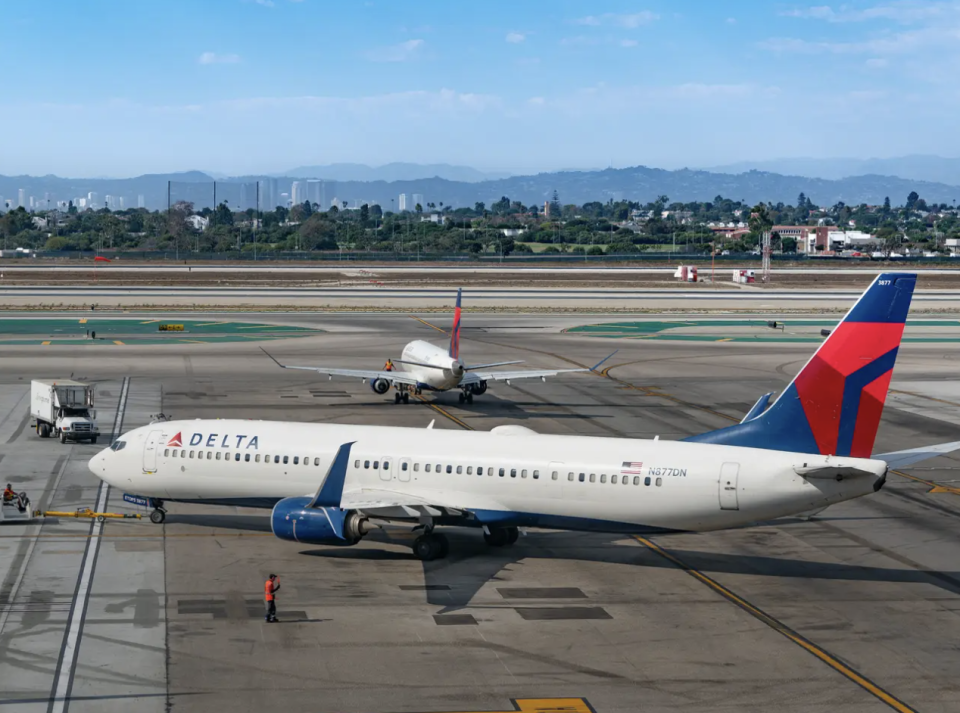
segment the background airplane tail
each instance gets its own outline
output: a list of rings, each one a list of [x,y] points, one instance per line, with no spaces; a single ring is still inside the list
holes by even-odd
[[[739,424],[686,439],[690,441],[818,454],[870,458],[916,281],[916,275],[907,273],[885,273],[878,276],[772,406],[762,413]]]
[[[448,355],[454,359],[459,359],[460,334],[461,308],[462,288],[458,289],[453,322],[450,334],[450,341]]]

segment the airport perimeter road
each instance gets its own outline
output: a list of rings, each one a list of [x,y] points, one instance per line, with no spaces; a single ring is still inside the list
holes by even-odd
[[[616,713],[704,710],[868,713],[893,710],[947,713],[960,709],[956,673],[960,668],[960,493],[957,458],[948,456],[891,477],[882,492],[832,508],[811,520],[782,520],[729,532],[639,540],[605,535],[531,531],[510,549],[489,550],[475,531],[454,530],[449,559],[422,564],[409,553],[410,532],[390,527],[352,548],[307,547],[274,539],[266,512],[171,503],[167,523],[108,521],[100,533],[87,521],[0,528],[0,710],[49,711],[67,708],[50,695],[67,689],[70,711],[308,710],[324,713],[428,713],[514,710],[513,699],[528,710],[577,710]],[[101,421],[113,422],[128,377],[122,428],[137,426],[157,409],[181,419],[222,417],[394,425],[481,430],[512,422],[544,433],[675,438],[727,425],[741,418],[760,394],[780,389],[813,352],[810,343],[674,342],[599,338],[519,327],[521,318],[485,315],[482,331],[464,332],[462,350],[472,361],[524,358],[530,368],[590,363],[619,346],[604,375],[576,374],[542,383],[495,385],[468,407],[448,393],[399,407],[361,383],[282,371],[268,364],[254,340],[239,343],[8,347],[1,376],[0,477],[61,507],[94,506],[100,489],[82,462],[94,449],[40,440],[24,427],[28,379],[64,375],[101,380]],[[960,364],[960,344],[904,344],[877,443],[882,451],[955,440],[960,426],[960,388],[951,387]],[[375,315],[357,326],[265,345],[285,362],[379,366],[412,338],[445,337],[406,316]],[[262,581],[270,571],[281,574],[280,625],[262,623]],[[101,534],[95,567],[82,579],[91,534]],[[71,629],[78,635],[74,670],[65,640]],[[129,512],[117,493],[109,492],[108,508]]]

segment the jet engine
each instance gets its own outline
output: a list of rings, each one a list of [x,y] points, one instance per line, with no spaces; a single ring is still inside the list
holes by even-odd
[[[487,388],[487,381],[479,381],[478,383],[470,385],[471,390],[474,395],[481,395],[486,392]]]
[[[271,516],[271,529],[275,536],[281,539],[306,544],[343,545],[353,545],[358,543],[363,536],[374,529],[367,518],[357,512],[333,507],[324,507],[314,508],[308,507],[313,499],[309,497],[290,497],[280,501],[274,506]]]
[[[390,382],[387,380],[382,378],[378,378],[371,381],[371,387],[374,392],[378,394],[384,394],[388,391],[390,387]]]

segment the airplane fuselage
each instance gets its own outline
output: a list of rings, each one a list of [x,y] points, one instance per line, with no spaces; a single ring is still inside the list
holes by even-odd
[[[461,361],[452,357],[442,348],[428,342],[420,340],[416,340],[407,344],[402,351],[403,369],[417,380],[419,384],[419,388],[438,391],[445,391],[458,388],[465,372]],[[420,366],[421,363],[430,366]]]
[[[283,498],[309,496],[316,492],[341,445],[352,443],[341,508],[378,499],[379,493],[473,513],[474,521],[459,524],[524,526],[621,532],[708,531],[804,512],[873,492],[884,482],[885,462],[844,457],[843,462],[873,474],[845,479],[807,479],[795,470],[838,461],[825,456],[695,443],[537,434],[518,426],[501,427],[491,432],[465,432],[414,428],[229,420],[159,422],[124,434],[120,449],[105,451],[91,459],[90,470],[111,485],[127,492],[158,499],[270,507]],[[417,520],[418,513],[398,505],[371,513],[376,517]]]

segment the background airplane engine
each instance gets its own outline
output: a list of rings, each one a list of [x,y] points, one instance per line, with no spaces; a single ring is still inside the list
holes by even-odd
[[[371,381],[371,387],[374,392],[378,394],[384,394],[388,391],[390,387],[390,383],[385,379],[379,378]]]
[[[481,381],[471,386],[471,390],[473,394],[477,395],[481,395],[486,392],[487,388],[487,381]]]
[[[295,497],[282,499],[274,506],[271,516],[271,527],[274,535],[281,539],[307,544],[353,545],[359,542],[365,534],[374,529],[366,518],[355,511],[349,511],[331,507],[323,508],[312,508],[308,506],[314,499],[309,497]]]

